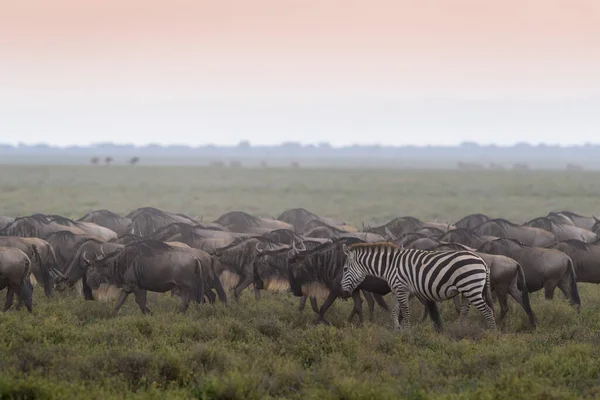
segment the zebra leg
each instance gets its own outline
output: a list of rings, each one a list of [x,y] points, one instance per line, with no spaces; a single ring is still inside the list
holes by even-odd
[[[460,302],[459,321],[461,324],[465,321],[469,314],[471,304],[469,300],[466,296],[458,295],[454,299],[460,298]]]
[[[410,321],[409,302],[409,298],[410,294],[408,290],[401,289],[398,293],[395,294],[397,301],[397,305],[398,311],[402,318],[401,322],[398,324],[398,328],[405,329],[410,328]],[[398,313],[395,317],[397,318]]]
[[[483,297],[483,293],[479,293],[474,295],[470,302],[482,313],[486,320],[489,329],[497,330],[497,327],[492,308],[486,303]]]
[[[400,312],[400,304],[396,295],[394,301],[394,305],[392,309],[392,314],[391,312],[393,325],[394,330],[399,330],[400,328],[400,323],[401,319]]]

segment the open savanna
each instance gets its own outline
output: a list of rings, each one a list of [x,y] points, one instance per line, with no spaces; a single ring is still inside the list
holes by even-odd
[[[0,316],[0,398],[158,398],[249,399],[272,398],[313,399],[419,398],[526,399],[593,398],[600,396],[600,295],[597,285],[580,284],[582,311],[578,315],[559,294],[550,303],[539,293],[533,294],[532,305],[538,319],[538,330],[530,331],[524,312],[513,301],[504,331],[498,335],[485,330],[482,317],[472,309],[467,327],[459,327],[451,303],[441,307],[445,333],[436,335],[429,322],[419,323],[422,307],[412,302],[412,329],[403,333],[393,333],[389,316],[377,308],[375,321],[358,326],[347,322],[351,302],[337,301],[327,315],[333,326],[313,325],[314,315],[308,307],[302,314],[297,311],[297,299],[288,294],[265,294],[259,302],[246,292],[239,303],[192,306],[184,316],[175,312],[178,302],[167,294],[148,296],[154,316],[143,316],[131,298],[117,317],[113,316],[111,303],[86,301],[68,293],[48,301],[35,290],[33,314],[12,310]],[[241,210],[260,216],[277,216],[286,208],[303,207],[315,213],[339,218],[360,228],[361,223],[379,223],[405,214],[423,219],[451,222],[474,211],[521,222],[562,208],[590,215],[600,209],[600,173],[593,172],[310,169],[226,169],[195,167],[171,167],[11,166],[0,166],[0,215],[14,216],[42,212],[77,218],[91,210],[105,208],[121,213],[146,205],[210,220],[230,210]]]

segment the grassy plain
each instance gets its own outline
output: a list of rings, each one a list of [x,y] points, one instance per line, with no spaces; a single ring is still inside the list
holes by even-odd
[[[258,303],[247,293],[238,304],[191,307],[185,315],[176,314],[177,301],[164,294],[148,296],[154,316],[143,316],[131,298],[116,318],[111,314],[112,303],[88,302],[70,295],[47,300],[35,291],[33,315],[12,310],[0,316],[0,398],[163,398],[238,399],[281,398],[306,399],[394,399],[398,398],[473,399],[527,398],[532,399],[600,398],[600,294],[596,285],[580,285],[583,309],[579,315],[560,296],[548,303],[539,292],[533,295],[533,308],[538,318],[538,330],[530,331],[523,311],[512,302],[505,331],[498,336],[486,331],[481,317],[473,309],[468,329],[459,327],[450,303],[441,308],[446,333],[437,335],[428,323],[419,323],[421,307],[413,303],[413,328],[408,333],[393,333],[389,316],[377,308],[375,322],[358,326],[345,322],[350,310],[350,302],[338,301],[327,316],[334,326],[314,326],[312,311],[297,312],[297,299],[287,294],[265,294]],[[211,220],[230,210],[243,210],[256,215],[276,216],[286,208],[304,207],[316,213],[336,217],[360,227],[361,223],[378,223],[403,214],[429,220],[452,221],[475,211],[522,222],[552,210],[565,209],[590,214],[600,208],[600,172],[485,171],[440,171],[288,169],[215,169],[195,167],[0,166],[0,215],[27,215],[35,212],[54,213],[76,218],[93,209],[106,208],[122,213],[141,206],[153,206]]]

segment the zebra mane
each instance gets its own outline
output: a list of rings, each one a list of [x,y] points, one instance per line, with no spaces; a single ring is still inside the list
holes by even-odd
[[[357,249],[360,248],[380,248],[391,247],[399,249],[401,248],[393,242],[375,242],[373,243],[356,243],[349,246],[348,245],[349,250]]]

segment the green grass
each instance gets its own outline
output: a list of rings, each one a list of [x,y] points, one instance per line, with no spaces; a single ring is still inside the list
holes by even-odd
[[[315,326],[309,306],[302,314],[297,311],[297,299],[287,294],[265,294],[258,302],[247,292],[238,304],[191,307],[184,316],[175,312],[178,302],[170,296],[155,294],[148,297],[154,316],[143,316],[131,298],[115,318],[110,303],[85,301],[70,294],[47,301],[36,288],[33,315],[12,310],[0,316],[0,398],[144,398],[257,399],[261,398],[334,399],[400,398],[473,399],[525,398],[530,399],[594,398],[600,396],[600,294],[596,285],[580,285],[583,311],[578,315],[558,293],[554,301],[545,301],[541,293],[533,294],[532,305],[538,319],[538,330],[530,331],[524,312],[512,300],[506,328],[499,336],[487,331],[482,317],[473,309],[466,328],[458,325],[452,303],[442,305],[445,333],[436,335],[429,323],[418,323],[422,310],[418,303],[411,303],[413,329],[404,333],[393,333],[389,316],[376,308],[376,321],[359,326],[345,322],[350,310],[350,302],[338,300],[327,315],[333,326]],[[92,209],[106,208],[123,213],[140,206],[154,206],[211,220],[229,210],[244,210],[257,215],[275,216],[288,207],[304,207],[319,214],[341,218],[360,227],[361,221],[384,221],[400,214],[451,222],[471,212],[482,212],[520,222],[558,208],[589,214],[600,208],[600,173],[522,172],[397,171],[245,169],[237,171],[187,167],[154,167],[125,168],[1,166],[0,171],[0,214],[16,216],[35,212],[56,213],[75,218]]]

